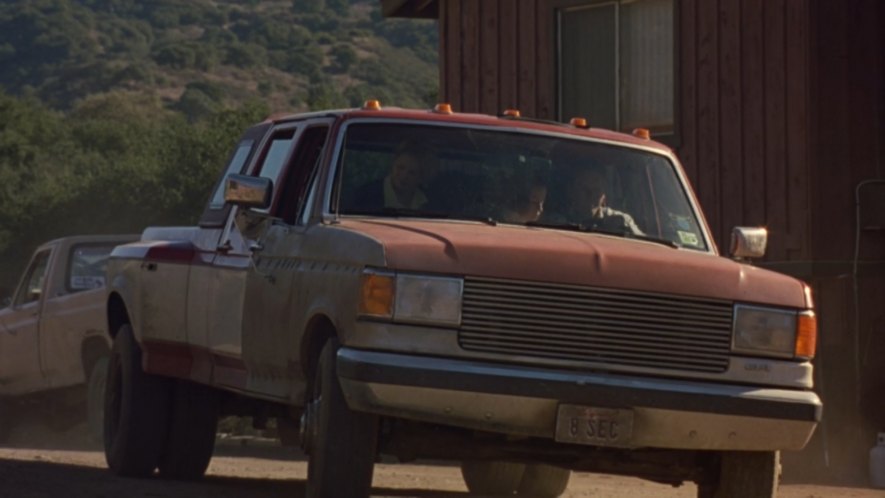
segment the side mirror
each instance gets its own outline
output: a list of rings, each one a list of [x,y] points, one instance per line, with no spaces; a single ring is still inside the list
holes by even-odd
[[[734,227],[732,231],[730,252],[732,257],[736,259],[747,259],[760,258],[765,255],[767,244],[767,229],[763,227]]]
[[[227,177],[225,181],[224,200],[228,203],[247,208],[253,208],[264,209],[270,206],[271,197],[273,190],[273,181],[267,178],[247,176],[247,175],[232,174]]]
[[[273,223],[275,219],[267,213],[248,210],[239,210],[234,218],[234,223],[242,236],[247,239],[253,242],[250,247],[253,251],[261,249],[261,245],[260,240],[264,235]]]

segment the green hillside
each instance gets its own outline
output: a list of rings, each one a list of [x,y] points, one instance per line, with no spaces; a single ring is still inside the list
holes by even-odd
[[[436,52],[437,29],[435,22],[381,19],[378,0],[229,1],[225,0],[6,0],[0,4],[0,298],[7,294],[35,245],[51,238],[80,233],[139,233],[146,225],[194,223],[233,143],[245,127],[272,112],[352,106],[372,97],[403,108],[433,104],[437,91]]]
[[[370,96],[401,106],[419,106],[435,99],[437,85],[436,66],[436,24],[425,21],[382,19],[378,0],[292,0],[288,1],[154,0],[147,2],[132,0],[5,0],[0,7],[0,83],[11,95],[32,94],[53,107],[67,110],[88,95],[123,90],[155,95],[165,103],[196,117],[220,107],[259,97],[275,110],[353,105]]]

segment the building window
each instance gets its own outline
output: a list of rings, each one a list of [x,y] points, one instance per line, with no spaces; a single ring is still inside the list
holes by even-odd
[[[577,116],[589,118],[591,126],[627,131],[637,128],[648,128],[657,136],[673,135],[675,127],[674,106],[674,0],[618,0],[614,1],[584,2],[576,6],[574,1],[557,10],[558,82],[558,111],[561,121]]]

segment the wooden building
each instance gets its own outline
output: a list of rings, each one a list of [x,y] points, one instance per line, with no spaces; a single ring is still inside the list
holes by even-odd
[[[885,431],[885,251],[885,3],[881,0],[380,0],[386,16],[437,18],[440,37],[440,97],[458,111],[492,113],[515,107],[525,116],[565,121],[574,116],[587,117],[591,125],[626,130],[643,126],[677,151],[693,183],[720,247],[726,250],[732,226],[766,226],[769,230],[769,252],[762,265],[802,278],[815,286],[821,334],[816,369],[816,384],[825,401],[825,420],[806,452],[794,458],[816,474],[862,479],[866,468],[865,457],[877,431]]]

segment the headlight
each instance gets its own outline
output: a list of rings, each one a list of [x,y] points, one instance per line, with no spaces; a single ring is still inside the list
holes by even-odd
[[[463,280],[459,279],[403,274],[398,274],[396,280],[396,294],[394,316],[394,321],[403,322],[437,324],[456,326],[460,324],[461,316],[461,300],[463,288]]]
[[[463,280],[459,278],[451,278],[410,274],[397,274],[372,270],[367,270],[362,274],[359,310],[361,316],[392,319],[397,322],[449,326],[459,326],[461,319],[461,305],[463,289]]]
[[[793,311],[738,305],[735,310],[732,350],[741,353],[786,358],[810,358],[814,356],[816,340],[816,322],[813,312],[808,311],[800,313]]]

